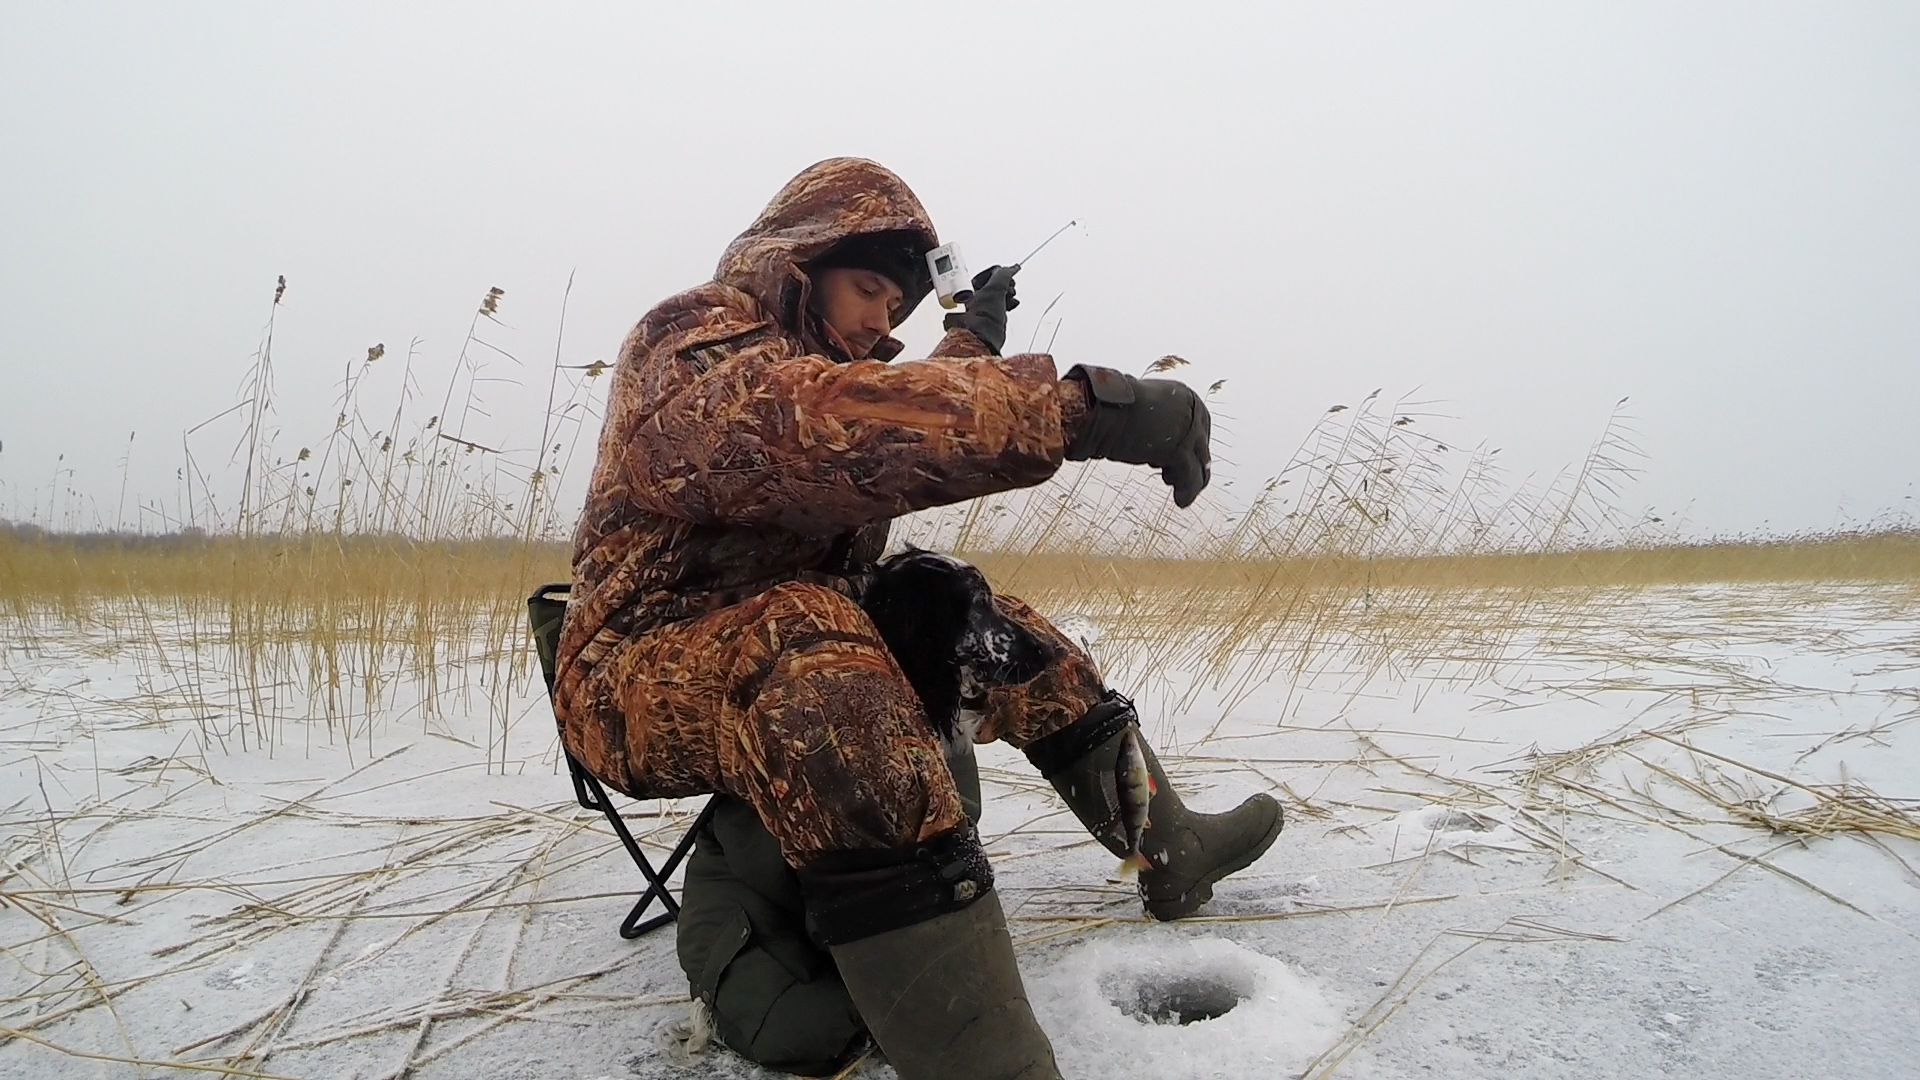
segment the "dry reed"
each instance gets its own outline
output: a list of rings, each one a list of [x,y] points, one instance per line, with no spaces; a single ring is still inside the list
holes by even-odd
[[[429,727],[449,699],[485,704],[491,761],[505,767],[512,695],[532,676],[521,601],[533,585],[565,578],[570,511],[554,496],[593,438],[594,397],[605,363],[565,363],[563,298],[537,444],[493,447],[475,435],[493,365],[527,366],[493,338],[506,294],[488,289],[437,395],[422,389],[429,366],[416,342],[396,356],[379,343],[347,362],[323,437],[296,445],[284,432],[273,390],[280,281],[239,401],[182,437],[182,487],[171,510],[153,504],[162,535],[47,533],[31,527],[0,527],[0,621],[24,641],[59,624],[164,646],[166,678],[206,715],[223,717],[222,744],[277,749],[317,737],[286,727],[292,717],[317,721],[321,740],[372,742],[404,689]],[[1621,485],[1638,458],[1623,414],[1615,414],[1584,459],[1543,486],[1505,486],[1494,449],[1464,450],[1433,434],[1420,402],[1384,402],[1377,390],[1355,406],[1330,407],[1290,461],[1241,506],[1226,491],[1182,512],[1144,470],[1072,465],[1045,486],[907,517],[896,531],[901,540],[958,551],[979,563],[997,585],[1051,612],[1077,611],[1110,628],[1102,659],[1141,682],[1180,670],[1237,700],[1267,679],[1421,671],[1438,678],[1482,677],[1542,640],[1602,621],[1625,587],[1676,582],[1850,580],[1920,582],[1920,532],[1894,521],[1871,533],[1675,544],[1654,518],[1619,511]],[[232,437],[227,473],[206,469],[222,437]]]

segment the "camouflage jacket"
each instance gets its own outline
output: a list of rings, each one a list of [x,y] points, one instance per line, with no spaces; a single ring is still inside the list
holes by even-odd
[[[927,214],[903,181],[871,161],[843,158],[816,163],[790,182],[724,254],[713,281],[674,296],[650,311],[627,337],[617,362],[587,499],[574,539],[573,590],[558,651],[556,702],[565,713],[581,679],[624,637],[743,600],[783,581],[812,580],[847,593],[847,567],[879,557],[893,516],[1042,482],[1058,470],[1068,438],[1084,422],[1085,395],[1059,383],[1051,357],[1038,354],[996,358],[965,330],[950,331],[927,360],[889,364],[902,345],[886,337],[865,361],[849,358],[808,310],[810,284],[802,266],[850,235],[918,230],[928,250],[939,242]],[[923,297],[909,294],[895,324]]]

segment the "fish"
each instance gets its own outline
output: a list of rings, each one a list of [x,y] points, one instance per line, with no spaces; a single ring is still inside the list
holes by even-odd
[[[1148,764],[1145,750],[1136,729],[1129,726],[1124,733],[1115,765],[1115,786],[1119,808],[1115,824],[1127,848],[1118,872],[1123,878],[1151,866],[1153,862],[1140,848],[1150,823],[1150,803],[1158,788]]]

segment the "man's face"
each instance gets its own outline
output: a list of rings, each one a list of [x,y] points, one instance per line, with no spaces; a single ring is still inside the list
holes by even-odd
[[[904,291],[887,276],[871,270],[848,267],[836,267],[821,271],[813,278],[814,302],[821,317],[857,360],[867,357],[875,345],[891,332],[893,317],[904,301]]]

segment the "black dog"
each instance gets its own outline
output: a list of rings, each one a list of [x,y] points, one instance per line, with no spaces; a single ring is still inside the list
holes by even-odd
[[[1048,658],[1041,641],[994,609],[989,584],[977,568],[949,556],[912,548],[880,561],[861,603],[920,699],[936,733],[950,745],[960,736],[970,740],[989,690],[1030,680],[1044,668]]]

